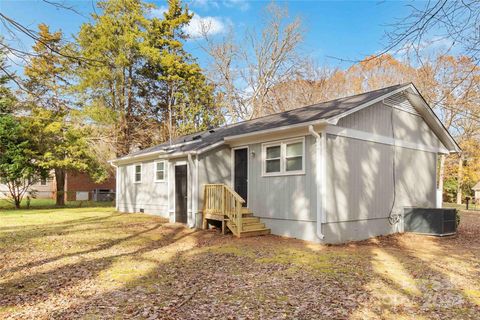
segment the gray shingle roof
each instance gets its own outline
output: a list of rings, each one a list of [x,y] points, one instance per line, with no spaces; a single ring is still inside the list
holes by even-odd
[[[359,106],[405,86],[410,84],[400,84],[356,95],[337,99],[270,115],[217,128],[210,131],[205,131],[175,138],[172,142],[172,148],[169,148],[169,142],[148,148],[129,154],[128,157],[140,155],[157,151],[165,151],[169,153],[178,152],[183,152],[199,150],[221,141],[226,137],[266,130],[286,126],[320,120],[327,120],[340,115]],[[185,142],[190,142],[186,144],[174,146]],[[198,140],[198,142],[193,141]]]

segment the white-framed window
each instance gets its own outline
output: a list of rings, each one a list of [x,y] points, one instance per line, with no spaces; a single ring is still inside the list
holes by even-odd
[[[135,164],[134,167],[134,182],[136,183],[140,183],[142,180],[142,165],[140,164]]]
[[[46,186],[47,184],[47,179],[44,177],[43,176],[40,180],[40,185],[42,186]]]
[[[155,163],[154,161],[155,171],[155,181],[158,182],[162,182],[166,181],[167,168],[167,164],[166,161],[156,161]]]
[[[262,144],[262,158],[263,176],[269,176],[286,175],[305,174],[305,138],[300,138],[285,140]]]

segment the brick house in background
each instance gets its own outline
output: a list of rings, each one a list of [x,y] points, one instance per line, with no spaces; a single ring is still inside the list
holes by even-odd
[[[66,173],[65,192],[66,201],[71,201],[80,200],[84,201],[88,200],[97,201],[105,201],[114,200],[115,189],[116,189],[115,175],[112,174],[108,179],[101,183],[95,183],[93,180],[88,174],[75,171],[69,171]],[[29,190],[34,191],[35,199],[55,199],[56,191],[56,184],[53,171],[48,179],[41,179],[31,186]],[[8,187],[0,183],[0,199],[3,198],[8,197]]]
[[[91,177],[86,173],[74,171],[69,171],[66,175],[66,184],[65,189],[67,201],[82,200],[89,200],[98,201],[113,200],[116,187],[116,182],[114,174],[101,183],[95,183]]]

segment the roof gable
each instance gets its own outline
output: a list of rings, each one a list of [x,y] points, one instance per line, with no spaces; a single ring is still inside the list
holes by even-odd
[[[432,129],[446,147],[452,152],[460,150],[453,139],[412,84],[408,83],[396,85],[364,93],[333,100],[291,110],[233,124],[185,136],[175,138],[171,144],[165,143],[135,152],[121,159],[141,156],[154,153],[172,154],[198,151],[224,141],[225,138],[245,134],[253,134],[294,125],[306,125],[318,121],[323,121],[335,124],[341,118],[358,111],[386,98],[406,90],[419,97],[409,97],[410,102],[418,109],[422,109],[421,115],[428,118]]]

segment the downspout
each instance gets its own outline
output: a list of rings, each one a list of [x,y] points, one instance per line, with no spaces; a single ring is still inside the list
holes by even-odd
[[[323,191],[325,187],[321,181],[322,169],[322,161],[323,163],[322,154],[322,137],[314,130],[313,125],[309,125],[308,129],[310,134],[316,139],[315,143],[316,147],[316,155],[315,159],[316,169],[316,181],[317,191],[316,212],[317,216],[316,223],[316,232],[317,236],[320,240],[324,239],[324,235],[322,232],[322,225],[324,210],[324,202]]]
[[[194,217],[194,205],[195,191],[196,187],[194,181],[193,177],[192,175],[192,179],[190,181],[191,186],[190,201],[190,206],[191,218],[193,221]],[[188,163],[193,165],[192,154],[190,153],[187,154]],[[192,224],[192,223],[190,220],[188,224],[191,227],[193,227],[195,223]],[[197,169],[193,168],[191,169],[195,170]]]
[[[191,228],[192,227],[196,227],[196,220],[198,208],[198,175],[199,177],[198,168],[198,154],[195,154],[195,158],[194,162],[191,155],[195,153],[188,153],[187,155],[189,163],[194,164],[193,167],[193,174],[191,183],[192,187],[191,198],[191,211],[193,222],[189,224]]]
[[[119,211],[119,167],[112,162],[110,162],[110,165],[114,167],[116,171],[116,181],[115,198],[115,207],[116,211]]]
[[[195,191],[196,189],[195,196],[195,202],[194,200],[195,206],[194,216],[195,218],[195,227],[199,227],[196,225],[197,219],[198,210],[199,204],[199,198],[200,188],[198,184],[199,178],[199,156],[200,155],[196,154],[195,159],[195,183],[194,181],[195,187]]]

